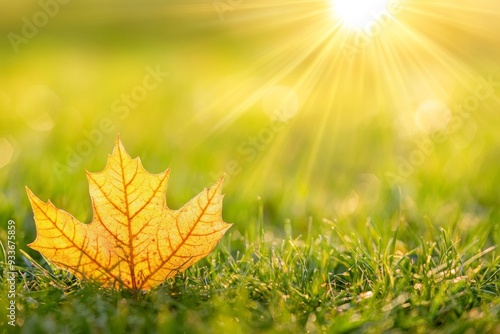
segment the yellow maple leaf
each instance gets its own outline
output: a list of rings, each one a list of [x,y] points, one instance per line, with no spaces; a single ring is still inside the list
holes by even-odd
[[[118,137],[115,146],[103,171],[96,173],[87,172],[87,176],[93,211],[92,223],[86,224],[82,223],[68,213],[55,207],[50,201],[46,203],[40,200],[27,188],[28,196],[34,212],[37,234],[36,240],[28,246],[38,251],[57,266],[67,270],[81,279],[92,280],[102,283],[105,287],[124,287],[136,290],[148,290],[187,268],[210,253],[231,225],[222,221],[222,178],[212,187],[203,191],[178,210],[172,210],[167,207],[165,195],[170,170],[157,174],[151,174],[144,169],[139,158],[131,159]]]

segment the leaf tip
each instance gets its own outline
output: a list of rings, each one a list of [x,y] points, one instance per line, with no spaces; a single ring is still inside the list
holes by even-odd
[[[220,189],[221,191],[222,186],[226,176],[226,173],[224,173],[218,180],[215,184],[215,186],[218,190]]]
[[[121,143],[120,135],[118,134],[115,141],[115,146],[113,152],[114,154],[115,152],[115,150],[124,150],[124,147],[122,141]]]
[[[25,186],[25,188],[28,198],[33,205],[33,203],[34,201],[39,200],[38,198],[31,190],[28,186]]]
[[[210,187],[204,189],[209,193],[214,193],[220,195],[222,194],[222,185],[224,180],[224,176],[222,176],[215,184]]]
[[[164,177],[168,179],[170,176],[171,171],[171,167],[170,166],[163,172],[164,176]]]

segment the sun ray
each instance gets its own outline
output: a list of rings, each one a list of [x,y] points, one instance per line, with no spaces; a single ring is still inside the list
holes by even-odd
[[[388,1],[378,2],[379,10],[388,10],[391,15],[378,22],[372,6],[358,3],[357,11],[368,10],[369,15],[359,22],[348,23],[345,14],[336,13],[342,1],[298,1],[285,4],[260,1],[244,4],[234,12],[235,18],[222,23],[219,31],[227,31],[226,40],[242,42],[242,67],[227,80],[227,84],[214,88],[214,99],[204,107],[203,118],[210,125],[185,141],[186,150],[193,149],[208,138],[219,135],[243,118],[256,113],[256,121],[264,127],[268,121],[261,112],[260,101],[267,88],[277,85],[287,85],[300,97],[300,111],[286,123],[286,129],[276,134],[274,139],[261,153],[252,168],[258,165],[260,172],[245,176],[251,185],[257,182],[261,175],[271,171],[274,165],[287,159],[285,146],[292,142],[307,148],[294,168],[302,176],[296,180],[298,187],[313,178],[322,178],[323,165],[335,165],[337,156],[326,156],[321,152],[334,151],[353,138],[342,138],[343,128],[353,128],[377,115],[387,119],[390,135],[398,136],[397,118],[412,116],[421,102],[433,98],[452,104],[454,89],[466,87],[482,73],[477,66],[468,62],[467,53],[480,51],[467,49],[459,33],[466,30],[470,35],[465,38],[480,40],[477,44],[489,45],[496,38],[490,29],[499,25],[493,21],[500,15],[498,10],[485,10],[469,1],[461,0],[457,2],[400,0],[399,12],[390,12]],[[179,131],[193,128],[194,122],[183,127]]]

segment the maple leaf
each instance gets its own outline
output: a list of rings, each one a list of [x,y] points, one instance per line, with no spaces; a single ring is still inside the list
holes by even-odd
[[[139,158],[131,159],[118,137],[113,152],[108,158],[107,164],[103,172],[93,173],[87,172],[87,176],[93,211],[93,218],[90,224],[82,223],[68,213],[55,207],[50,201],[46,203],[40,200],[27,188],[27,193],[33,209],[37,233],[35,241],[28,246],[38,251],[58,267],[65,269],[81,279],[98,281],[107,287],[124,287],[136,290],[148,290],[189,267],[209,254],[231,225],[222,221],[222,178],[212,187],[203,191],[178,210],[172,210],[167,207],[165,195],[170,169],[158,174],[151,174],[144,169]]]

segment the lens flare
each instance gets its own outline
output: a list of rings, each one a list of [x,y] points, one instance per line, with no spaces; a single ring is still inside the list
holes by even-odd
[[[380,19],[384,15],[390,15],[388,9],[388,4],[389,0],[332,0],[332,6],[333,16],[342,22],[345,27],[352,29],[362,29],[367,26],[370,22],[374,22]]]

